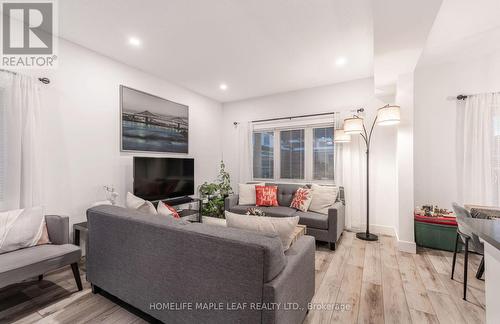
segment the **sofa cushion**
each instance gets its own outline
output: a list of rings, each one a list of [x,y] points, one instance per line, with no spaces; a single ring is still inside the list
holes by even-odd
[[[278,206],[277,195],[278,187],[276,186],[255,186],[256,194],[256,206],[266,206],[273,207]]]
[[[56,269],[62,266],[71,264],[79,261],[81,255],[81,251],[79,247],[71,244],[66,244],[62,245],[42,245],[18,250],[0,255],[0,287],[21,281],[32,276],[36,276],[44,273],[48,271]]]
[[[307,211],[312,200],[312,190],[307,188],[298,188],[294,196],[292,203],[291,203],[290,207],[305,212]]]
[[[296,211],[295,216],[300,216],[299,224],[305,225],[308,227],[319,229],[323,229],[327,230],[328,228],[328,215],[307,211],[309,212]]]
[[[278,207],[252,207],[262,210],[266,215],[266,216],[277,217],[291,217],[296,215],[294,215],[296,211],[296,210],[292,208],[288,207],[280,206],[276,206]],[[231,208],[230,212],[241,214],[245,214],[248,210],[250,208],[253,206],[238,205]]]
[[[281,206],[286,206],[286,207],[290,206],[293,199],[293,197],[295,193],[298,188],[303,187],[303,185],[297,184],[288,184],[284,183],[278,184],[270,183],[266,183],[266,185],[273,185],[278,186],[278,204]]]
[[[289,247],[294,237],[293,233],[299,221],[299,217],[270,217],[260,216],[242,215],[226,211],[225,214],[227,227],[236,228],[264,233],[274,233],[278,234],[280,238],[285,252]]]
[[[338,187],[334,186],[321,186],[313,183],[311,187],[312,191],[312,200],[308,210],[320,213],[327,215],[328,213],[328,209],[332,207],[335,202],[336,202],[338,194]]]
[[[263,183],[254,183],[252,184],[239,184],[239,203],[243,205],[254,205],[255,207],[256,201],[256,192],[255,188],[257,185],[261,186],[265,184]]]
[[[126,199],[126,207],[129,209],[136,210],[145,213],[150,214],[157,215],[157,211],[154,206],[150,201],[148,201],[136,196],[129,192],[127,192]]]

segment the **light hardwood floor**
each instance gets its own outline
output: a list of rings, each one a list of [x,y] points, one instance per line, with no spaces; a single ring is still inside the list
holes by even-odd
[[[420,249],[418,254],[414,255],[397,251],[394,237],[380,236],[379,242],[367,242],[356,239],[353,233],[345,232],[335,252],[331,251],[324,245],[318,245],[316,252],[316,293],[312,301],[317,308],[311,310],[304,323],[419,323],[485,323],[484,281],[478,280],[474,276],[481,258],[475,254],[470,257],[468,283],[468,301],[462,301],[463,255],[458,256],[454,280],[450,280],[452,253],[427,249]],[[141,319],[103,296],[91,294],[89,283],[84,282],[84,291],[77,292],[71,271],[68,267],[46,275],[43,281],[34,280],[11,286],[0,290],[0,323],[145,323]]]

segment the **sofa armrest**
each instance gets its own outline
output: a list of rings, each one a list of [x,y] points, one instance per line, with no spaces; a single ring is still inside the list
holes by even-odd
[[[297,309],[288,309],[280,307],[273,309],[264,310],[261,323],[302,323],[308,309],[308,303],[313,299],[315,288],[315,251],[316,247],[314,237],[306,235],[300,237],[285,253],[286,265],[280,274],[270,281],[264,284],[263,295],[263,303],[266,305],[274,303],[277,305],[291,305],[295,303],[300,307]]]
[[[226,211],[229,211],[238,204],[239,199],[239,195],[237,194],[233,194],[233,195],[226,197],[225,200],[224,206]]]
[[[45,218],[47,226],[48,233],[50,241],[54,244],[60,245],[69,243],[69,216],[50,215],[46,215]]]
[[[328,222],[329,234],[331,242],[336,242],[342,233],[344,229],[345,225],[345,207],[343,202],[336,202],[328,211]]]

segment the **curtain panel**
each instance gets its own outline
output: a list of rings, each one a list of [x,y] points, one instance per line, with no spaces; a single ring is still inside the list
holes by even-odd
[[[458,181],[460,201],[467,204],[490,205],[498,206],[500,202],[500,100],[500,93],[487,93],[468,96],[463,102],[459,102],[457,117],[457,141]]]
[[[5,72],[1,72],[0,77],[0,89],[1,129],[2,137],[0,150],[1,154],[0,161],[1,168],[0,173],[0,206],[1,210],[9,210],[42,205],[42,180],[40,110],[40,86],[38,81],[32,77]]]

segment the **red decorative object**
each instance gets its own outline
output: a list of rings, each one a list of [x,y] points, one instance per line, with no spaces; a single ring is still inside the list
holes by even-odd
[[[256,192],[256,206],[278,206],[277,195],[278,187],[276,186],[255,186]]]
[[[310,205],[312,198],[312,196],[311,189],[302,188],[298,188],[294,195],[294,197],[290,207],[306,212]]]
[[[436,217],[426,216],[415,214],[414,217],[415,221],[425,223],[435,224],[453,226],[457,226],[456,218],[454,217]]]

